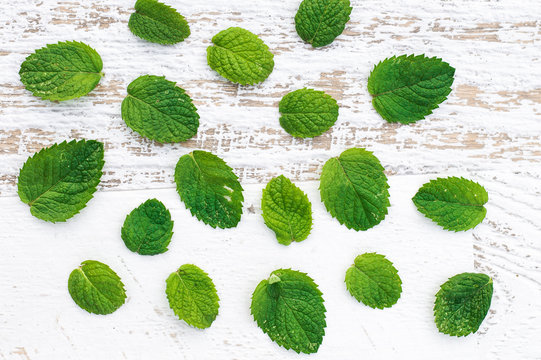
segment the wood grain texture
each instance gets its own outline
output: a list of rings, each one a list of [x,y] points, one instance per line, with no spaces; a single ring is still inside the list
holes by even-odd
[[[193,35],[175,47],[150,44],[130,34],[127,23],[134,2],[130,0],[24,0],[5,2],[0,13],[0,169],[1,249],[0,284],[0,359],[82,358],[94,349],[90,343],[106,341],[98,356],[110,358],[148,358],[154,351],[115,346],[117,342],[166,344],[161,356],[195,358],[194,350],[211,348],[208,359],[226,354],[233,359],[292,357],[266,340],[243,311],[252,286],[279,264],[307,266],[329,291],[329,329],[326,340],[331,344],[316,357],[353,359],[364,350],[368,358],[411,357],[483,359],[541,359],[538,343],[541,287],[541,207],[538,200],[541,190],[541,36],[539,0],[449,1],[351,1],[354,8],[345,32],[330,46],[314,50],[296,36],[293,18],[299,2],[233,0],[167,1],[188,19]],[[358,234],[343,230],[327,214],[321,213],[312,244],[295,248],[275,248],[259,219],[259,191],[270,178],[282,173],[312,190],[311,201],[319,204],[316,183],[325,160],[352,146],[366,147],[379,157],[391,180],[392,214],[376,231]],[[34,220],[16,196],[17,172],[29,155],[62,139],[84,138],[103,140],[106,147],[105,173],[96,198],[73,223],[51,226]],[[410,126],[386,123],[374,110],[365,83],[374,64],[388,56],[405,53],[439,56],[457,69],[450,98],[427,119]],[[172,191],[174,166],[180,156],[196,148],[211,151],[221,156],[232,166],[251,195],[245,205],[246,221],[235,233],[209,232],[191,219]],[[144,74],[164,75],[189,92],[202,117],[198,135],[185,143],[163,145],[144,139],[126,127],[120,116],[120,103],[126,95],[126,86],[138,76]],[[87,97],[53,104],[34,97],[21,85],[17,71],[26,56],[46,44],[66,40],[85,41],[102,55],[105,77]],[[223,288],[233,288],[231,266],[246,261],[238,288],[226,291],[222,321],[210,335],[182,327],[174,320],[160,296],[161,277],[185,261],[200,261]],[[469,177],[483,184],[489,192],[488,217],[478,228],[457,237],[441,231],[415,212],[405,219],[391,217],[411,207],[409,199],[425,179],[449,175]],[[460,270],[481,270],[494,278],[495,292],[492,309],[477,335],[462,339],[450,339],[433,334],[427,294],[447,278]],[[370,312],[348,303],[335,279],[357,251],[378,250],[397,261],[412,280],[411,292],[427,298],[404,297],[406,308],[393,312]],[[111,232],[127,211],[156,192],[169,199],[181,224],[186,223],[186,244],[165,260],[133,258]],[[134,306],[118,317],[90,318],[73,307],[62,283],[66,274],[81,261],[93,256],[107,259],[131,281]],[[230,26],[241,26],[261,36],[275,55],[276,69],[263,84],[245,87],[228,83],[206,65],[206,48],[214,34]],[[292,138],[279,127],[277,104],[287,92],[306,86],[326,91],[339,101],[340,115],[335,127],[318,138],[305,140]],[[351,330],[360,346],[339,352],[341,325]],[[338,257],[322,266],[300,259],[328,251]],[[346,238],[342,249],[324,242],[337,231]],[[85,340],[90,329],[106,327],[110,341],[98,333]],[[66,255],[66,262],[57,260],[67,242],[77,244]],[[105,224],[96,243],[93,230],[102,220]],[[141,275],[141,270],[156,266],[162,271]],[[255,232],[256,243],[244,250],[236,241],[249,245]],[[384,323],[397,328],[392,340]],[[404,240],[416,246],[414,255],[408,252]],[[361,328],[347,323],[351,312]],[[229,327],[240,316],[241,330]],[[414,323],[412,332],[397,321]],[[224,247],[235,256],[223,259]],[[43,272],[32,278],[38,263]],[[418,353],[427,342],[430,350]],[[283,263],[271,259],[283,256]]]

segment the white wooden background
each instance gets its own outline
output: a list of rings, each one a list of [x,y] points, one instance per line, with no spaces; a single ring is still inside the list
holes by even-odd
[[[293,19],[299,0],[169,0],[190,22],[192,34],[185,42],[172,46],[160,46],[135,38],[126,26],[134,0],[0,0],[0,359],[321,359],[541,359],[541,268],[541,181],[541,5],[539,0],[449,0],[353,0],[354,9],[345,31],[331,46],[314,50],[296,36]],[[49,224],[34,218],[16,196],[17,171],[30,154],[66,138],[94,138],[106,143],[105,175],[96,195],[83,212],[64,224]],[[249,313],[250,296],[257,283],[278,267],[289,267],[308,272],[320,286],[326,302],[328,326],[320,352],[305,357],[279,347],[257,328]],[[451,96],[429,119],[407,127],[384,122],[372,107],[365,83],[373,65],[385,57],[404,53],[441,56],[457,69]],[[375,228],[359,233],[347,230],[325,212],[316,187],[323,162],[352,146],[366,147],[380,158],[389,177],[392,206],[388,218]],[[174,190],[173,173],[177,158],[194,149],[210,150],[226,160],[241,178],[246,197],[243,220],[236,229],[215,231],[192,218]],[[120,105],[130,81],[144,74],[164,75],[188,91],[199,110],[201,125],[197,136],[184,144],[162,145],[143,139],[126,127],[120,116]],[[105,76],[94,91],[80,99],[59,103],[44,102],[25,91],[17,75],[21,62],[35,49],[62,40],[86,41],[102,55]],[[484,222],[472,231],[457,234],[444,231],[418,213],[410,200],[420,185],[432,178],[451,175],[462,176],[481,182],[489,192],[488,214]],[[463,271],[482,271],[494,278],[495,290],[491,310],[477,334],[461,339],[438,334],[431,312],[435,291],[448,277]],[[260,86],[242,87],[227,82],[206,66],[206,48],[214,34],[230,26],[241,26],[261,36],[275,55],[275,72]],[[268,180],[281,173],[293,179],[309,196],[313,204],[315,227],[307,241],[287,247],[278,245],[260,217],[260,193]],[[164,295],[165,277],[183,263],[194,263],[206,270],[215,281],[221,300],[220,314],[210,329],[199,332],[175,318]],[[393,308],[380,311],[362,306],[348,294],[343,283],[344,272],[358,254],[368,251],[383,253],[395,263],[404,282],[402,297]],[[339,120],[329,132],[310,141],[291,138],[279,127],[277,104],[285,93],[305,86],[323,90],[335,96],[341,106]],[[66,290],[69,272],[87,258],[107,262],[123,279],[128,293],[127,303],[111,316],[94,316],[76,307]],[[176,228],[168,253],[148,258],[127,251],[120,238],[120,228],[126,213],[150,197],[160,198],[171,210]]]

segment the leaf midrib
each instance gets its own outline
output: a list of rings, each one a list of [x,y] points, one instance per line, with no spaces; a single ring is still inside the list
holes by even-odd
[[[325,5],[324,11],[319,19],[317,28],[313,36],[308,43],[313,44],[314,40],[316,37],[320,29],[323,22],[324,22],[324,18],[326,14],[327,10],[329,6],[330,1],[327,1]]]
[[[253,64],[259,68],[259,70],[264,70],[264,66],[259,63],[253,60],[247,58],[232,50],[222,46],[215,43],[214,43],[213,47],[214,46],[217,48],[223,49],[237,57],[238,57],[248,62]]]
[[[83,276],[94,289],[100,294],[108,301],[109,301],[110,306],[115,307],[116,307],[113,303],[112,299],[108,298],[105,293],[104,293],[98,289],[88,277],[87,277],[85,272],[83,271],[82,266],[77,269],[79,271],[80,271]]]
[[[416,82],[412,84],[409,84],[399,87],[380,93],[375,94],[371,94],[374,98],[388,94],[400,90],[414,86],[418,85],[422,82],[435,79],[436,78],[443,75],[447,75],[447,73],[441,73],[429,79],[423,79]]]
[[[59,70],[57,71],[22,71],[22,73],[60,73],[64,72],[69,73],[86,74],[99,75],[100,77],[100,79],[103,75],[104,74],[100,71],[91,72],[89,71],[79,71],[63,70]]]
[[[154,18],[139,10],[136,10],[136,13],[140,15],[153,21],[163,25],[170,29],[177,31],[180,31],[184,35],[183,31],[180,29],[172,26],[164,22]],[[173,10],[172,7],[171,9]],[[176,11],[175,12],[176,14]]]
[[[386,289],[379,285],[379,283],[370,276],[369,275],[368,273],[364,271],[356,265],[353,267],[358,271],[364,275],[373,283],[385,293],[388,295],[386,296],[390,296],[394,295],[389,291],[386,291]]]
[[[162,111],[158,108],[147,102],[132,95],[128,93],[127,97],[137,100],[142,103],[150,107],[166,117],[171,121],[178,124],[182,126],[189,131],[191,131],[183,122],[176,119],[173,116]],[[173,136],[175,136],[168,126],[166,126],[169,133]],[[184,116],[180,116],[185,119],[189,117]]]
[[[335,115],[335,113],[330,111],[328,112],[304,112],[298,111],[300,112],[282,112],[282,114],[286,116],[289,115]]]
[[[283,196],[283,192],[282,194],[282,202],[284,205],[284,209],[280,209],[284,211],[284,216],[283,216],[286,220],[287,225],[289,230],[289,239],[285,238],[291,242],[289,243],[296,241],[295,234],[293,230],[291,216],[289,216],[289,213],[286,208],[284,199]]]
[[[50,191],[66,178],[71,172],[75,170],[85,161],[91,156],[95,153],[94,152],[93,150],[89,155],[84,158],[83,161],[79,162],[74,168],[69,171],[54,184],[52,185],[41,194],[33,200],[27,203],[30,207],[34,205],[40,198]]]
[[[284,296],[280,296],[283,300],[284,305],[288,308],[299,327],[302,331],[302,332],[309,344],[313,344],[309,337],[308,336],[306,331],[297,318],[296,314],[287,302],[286,299],[288,298]]]
[[[365,205],[365,198],[363,197],[358,193],[356,188],[354,184],[346,172],[339,158],[339,157],[334,158],[336,159],[346,178],[350,184],[361,203],[363,210],[366,215],[366,218],[370,224],[372,224],[368,219],[368,214],[370,214]]]
[[[127,97],[129,97],[139,101],[148,106],[154,109],[165,116],[174,120],[171,116],[172,115],[167,114],[151,104],[143,100],[138,98],[133,95],[128,93]]]
[[[188,154],[189,156],[192,160],[196,166],[199,171],[200,175],[200,178],[202,178],[204,177],[204,173],[200,166],[195,158],[193,151]]]
[[[479,207],[483,208],[485,204],[474,204],[470,203],[454,202],[443,200],[438,199],[430,200],[421,199],[417,198],[416,200],[419,201],[423,201],[432,203],[437,202],[458,206],[473,207]]]
[[[492,283],[492,279],[490,277],[489,280],[484,284],[467,296],[466,295],[465,299],[459,306],[456,310],[450,312],[451,316],[447,318],[448,322],[451,319],[455,318],[455,317],[465,304],[467,303],[482,290],[490,284]]]
[[[188,288],[188,287],[180,275],[181,274],[177,271],[174,273],[177,275],[183,286],[187,291],[196,307],[198,309],[200,313],[205,319],[208,323],[212,323],[212,321],[209,321],[209,315],[205,314],[205,313],[201,308],[198,303],[195,299],[193,295],[190,293],[194,292]],[[203,324],[206,325],[208,324]]]

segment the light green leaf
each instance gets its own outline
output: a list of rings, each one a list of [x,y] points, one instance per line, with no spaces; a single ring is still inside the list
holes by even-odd
[[[361,148],[352,148],[345,151],[338,157],[329,159],[323,167],[320,182],[320,192],[322,200],[330,214],[349,229],[360,230],[366,230],[380,223],[385,217],[387,213],[387,207],[390,206],[387,179],[384,173],[384,169],[377,158],[371,152]]]
[[[242,214],[243,190],[238,178],[224,161],[212,153],[197,150],[181,157],[176,165],[175,174],[175,180],[180,197],[192,214],[205,223],[213,227],[228,228],[237,226]]]
[[[135,6],[135,11],[130,17],[128,25],[133,34],[145,40],[156,43],[163,44],[174,44],[182,41],[190,35],[190,28],[185,18],[174,9],[167,5],[155,0],[137,0]]]
[[[199,116],[196,108],[192,103],[191,99],[184,90],[162,77],[149,75],[139,77],[129,84],[127,91],[129,95],[123,100],[121,108],[122,117],[128,126],[143,136],[162,143],[184,141],[194,136],[197,132],[199,124]]]
[[[487,314],[490,307],[493,291],[493,280],[488,276],[481,273],[462,273],[452,277],[442,285],[436,296],[434,310],[435,322],[440,332],[453,336],[464,336],[477,331]]]
[[[172,237],[173,222],[169,211],[164,204],[156,199],[149,199],[131,212],[125,219],[121,232],[121,236],[127,248],[142,255],[153,255],[166,252]]]
[[[250,84],[251,85],[262,82],[270,75],[274,67],[273,55],[266,44],[255,35],[247,30],[236,27],[232,27],[218,33],[212,40],[214,45],[207,47],[207,60],[210,67],[222,76],[230,81],[244,85]]]
[[[284,130],[293,136],[304,138],[318,136],[329,130],[331,126],[335,123],[338,117],[338,106],[336,100],[322,91],[304,88],[289,93],[283,97],[279,104],[279,110],[281,114],[280,123]]]
[[[88,260],[81,263],[80,267],[72,271],[68,280],[68,289],[72,298],[77,305],[88,312],[103,315],[112,313],[125,303],[126,295],[123,283],[116,273],[107,265],[97,261],[92,260]]]
[[[488,194],[484,188],[479,184],[467,179],[455,177],[450,177],[446,178],[438,178],[423,185],[412,199],[418,210],[426,216],[447,230],[456,231],[464,231],[473,228],[484,220],[486,213],[486,209],[483,205],[488,201]]]
[[[304,0],[300,5],[295,18],[296,31],[303,40],[309,43],[314,47],[321,47],[329,44],[344,31],[345,25],[349,21],[352,8],[349,0]]]
[[[299,242],[305,240],[311,231],[312,223],[312,217],[311,204],[306,194],[296,186],[287,178],[282,175],[271,180],[263,191],[261,207],[262,207],[262,215],[266,225],[275,232],[278,242],[284,245],[288,245],[293,241]]]
[[[420,55],[403,55],[398,57],[394,56],[383,61],[374,67],[368,80],[368,91],[373,96],[372,103],[377,112],[388,122],[399,122],[405,124],[411,123],[425,118],[445,100],[450,92],[454,77],[455,69],[447,63],[436,57],[430,58]]]
[[[261,281],[256,288],[252,296],[251,312],[257,324],[273,341],[287,349],[291,349],[299,353],[316,353],[322,342],[326,327],[325,314],[326,310],[323,301],[322,294],[312,279],[304,273],[288,269],[280,269],[272,272],[268,280]]]
[[[345,280],[347,288],[352,296],[359,301],[370,307],[382,309],[393,306],[399,300],[402,290],[402,282],[395,267],[385,256],[374,253],[366,253],[356,257],[353,265],[347,270]]]
[[[59,101],[77,98],[85,95],[94,89],[103,75],[101,71],[103,66],[101,58],[95,50],[81,42],[67,41],[54,44],[49,44],[27,57],[21,66],[19,73],[22,82],[26,88],[36,96],[46,100]]]
[[[79,212],[93,196],[102,174],[104,152],[103,143],[92,140],[69,141],[43,149],[27,160],[20,171],[18,182],[18,193],[21,200],[30,206],[31,214],[43,220],[54,222],[61,222],[70,218]]]
[[[177,271],[172,273],[166,280],[166,294],[171,308],[177,316],[191,326],[202,329],[210,327],[218,314],[219,306],[219,298],[214,284],[209,276],[197,266],[189,264],[184,264]]]

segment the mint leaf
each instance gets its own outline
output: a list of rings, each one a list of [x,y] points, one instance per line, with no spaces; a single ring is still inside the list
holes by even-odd
[[[77,305],[88,312],[103,315],[112,313],[125,303],[126,295],[123,283],[116,273],[107,265],[97,261],[92,260],[88,260],[81,263],[80,267],[72,271],[68,280],[68,289],[72,298]]]
[[[184,141],[194,136],[197,132],[199,124],[199,116],[196,108],[192,103],[191,98],[179,87],[173,82],[167,80],[162,76],[144,75],[131,82],[127,88],[128,96],[123,100],[121,108],[122,117],[127,125],[142,136],[163,143]]]
[[[190,35],[190,29],[186,19],[174,9],[169,6],[155,0],[137,0],[135,6],[135,11],[130,17],[128,25],[133,34],[145,40],[156,43],[163,44],[174,44],[182,41]]]
[[[242,189],[237,177],[229,166],[220,158],[209,152],[196,150],[181,157],[176,165],[175,174],[175,180],[180,197],[192,214],[205,223],[213,227],[228,228],[235,227],[241,219],[243,198]]]
[[[69,143],[65,141],[43,149],[27,160],[20,171],[18,182],[18,193],[21,201],[29,205],[31,214],[40,219],[52,222],[62,222],[70,218],[79,212],[93,196],[102,174],[104,152],[103,143],[92,140],[74,140]]]
[[[292,349],[298,353],[316,353],[322,342],[326,327],[325,314],[326,310],[323,303],[322,294],[312,279],[304,273],[289,269],[280,269],[272,272],[268,280],[261,281],[256,288],[252,296],[251,312],[257,324],[273,341],[287,349]]]
[[[349,21],[352,8],[349,0],[304,0],[300,5],[295,18],[295,24],[298,35],[306,42],[311,43],[313,47],[319,47],[327,45],[333,42],[335,38],[343,32],[346,24]]]
[[[484,188],[479,184],[467,179],[455,177],[450,177],[446,178],[438,178],[423,185],[412,199],[418,210],[426,216],[447,230],[455,231],[464,231],[473,228],[483,221],[486,214],[486,209],[483,205],[488,201],[488,194]]]
[[[435,322],[440,332],[454,336],[464,336],[477,331],[487,314],[490,307],[493,291],[493,280],[488,276],[481,273],[462,273],[452,277],[442,285],[436,296],[434,310]]]
[[[289,93],[283,97],[279,104],[279,110],[281,114],[280,123],[284,130],[293,136],[304,138],[318,136],[327,131],[336,121],[338,117],[338,106],[336,100],[322,91],[304,88]]]
[[[402,282],[398,274],[396,269],[391,262],[382,255],[374,253],[366,253],[356,257],[353,265],[347,270],[345,280],[347,289],[354,298],[372,308],[384,309],[392,306],[399,300],[402,290]]]
[[[312,217],[311,204],[306,194],[296,186],[287,178],[282,175],[271,180],[263,191],[261,207],[262,207],[262,215],[266,225],[275,232],[278,242],[284,245],[288,245],[293,241],[299,242],[305,240],[311,231],[312,223]]]
[[[366,230],[380,223],[385,217],[387,213],[387,207],[390,206],[387,179],[384,173],[384,169],[377,158],[371,152],[361,148],[352,148],[345,151],[338,157],[329,159],[323,167],[320,182],[320,194],[326,208],[338,221],[349,229],[360,230]]]
[[[101,58],[95,50],[81,42],[68,41],[55,44],[49,44],[27,57],[21,66],[19,73],[22,82],[32,94],[45,100],[59,101],[77,98],[85,95],[94,89],[103,75],[101,71],[103,66]]]
[[[173,233],[173,222],[169,211],[164,204],[156,199],[149,199],[131,212],[125,219],[121,232],[121,236],[127,248],[142,255],[153,255],[163,253],[167,251],[167,247],[171,240]]]
[[[218,33],[212,40],[214,45],[207,47],[207,60],[210,67],[222,76],[230,81],[244,85],[250,84],[250,86],[263,81],[272,73],[274,66],[273,55],[269,50],[267,45],[255,35],[247,30],[236,27],[232,27]]]
[[[218,314],[219,304],[219,298],[213,282],[207,274],[197,266],[189,264],[184,264],[177,271],[172,273],[166,280],[166,294],[171,308],[177,316],[191,326],[202,329],[210,327]]]
[[[405,124],[411,123],[425,118],[445,100],[450,92],[454,77],[455,69],[447,63],[436,57],[430,58],[420,55],[401,56],[388,58],[376,65],[372,71],[368,80],[368,91],[373,96],[372,103],[377,112],[388,122],[399,122]]]

